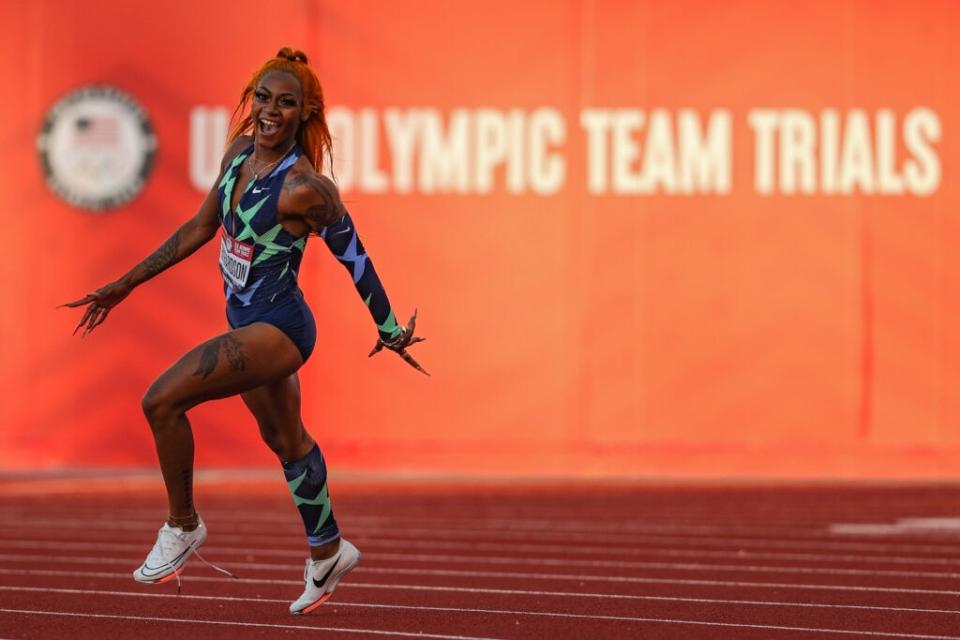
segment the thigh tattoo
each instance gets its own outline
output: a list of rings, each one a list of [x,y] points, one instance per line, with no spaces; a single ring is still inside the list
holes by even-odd
[[[221,346],[229,366],[232,371],[245,371],[245,357],[242,350],[242,343],[231,335],[224,335],[213,340],[204,346],[197,369],[193,372],[193,376],[201,376],[204,380],[217,368]]]

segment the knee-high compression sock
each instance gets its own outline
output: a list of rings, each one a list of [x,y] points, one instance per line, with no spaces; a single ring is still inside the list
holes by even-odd
[[[338,539],[340,535],[332,510],[327,485],[327,473],[325,461],[316,443],[309,453],[301,459],[282,463],[286,479],[295,504],[297,506],[304,523],[309,546],[318,546]]]

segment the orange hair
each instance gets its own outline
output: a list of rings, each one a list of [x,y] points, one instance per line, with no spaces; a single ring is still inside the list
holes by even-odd
[[[300,124],[295,139],[316,171],[321,172],[325,153],[332,167],[332,143],[325,116],[325,108],[322,88],[319,80],[308,64],[306,55],[301,51],[284,47],[276,55],[261,66],[254,74],[243,90],[240,101],[231,119],[236,123],[229,134],[228,145],[241,135],[253,132],[253,120],[248,108],[252,95],[263,76],[272,71],[283,71],[291,74],[299,81],[303,96],[303,109],[310,114],[308,119]]]

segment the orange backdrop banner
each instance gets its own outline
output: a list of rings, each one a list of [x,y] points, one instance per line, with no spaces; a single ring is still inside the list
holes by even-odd
[[[320,241],[310,242],[300,278],[321,332],[316,351],[302,372],[304,420],[335,467],[377,471],[520,475],[628,476],[938,477],[960,475],[960,256],[951,248],[959,230],[957,192],[960,4],[944,2],[603,2],[599,1],[451,3],[220,2],[159,4],[37,1],[0,7],[0,58],[7,89],[0,126],[4,241],[2,261],[0,468],[153,465],[156,458],[138,401],[152,380],[183,352],[227,327],[213,245],[133,293],[90,337],[70,337],[79,313],[54,307],[106,283],[146,256],[195,210],[215,178],[229,115],[252,71],[284,44],[306,50],[324,84],[335,147],[334,175],[400,317],[418,307],[425,341],[416,352],[433,377],[420,376],[390,354],[365,358],[376,333],[346,274]],[[218,468],[275,464],[241,402],[231,398],[192,411],[199,464]]]

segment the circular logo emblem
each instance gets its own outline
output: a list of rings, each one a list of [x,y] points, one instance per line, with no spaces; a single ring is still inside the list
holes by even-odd
[[[92,211],[102,211],[119,207],[136,197],[142,189],[153,166],[157,145],[152,126],[140,105],[125,93],[113,87],[92,85],[78,89],[58,101],[48,112],[37,140],[41,164],[49,187],[62,198],[75,207]]]

